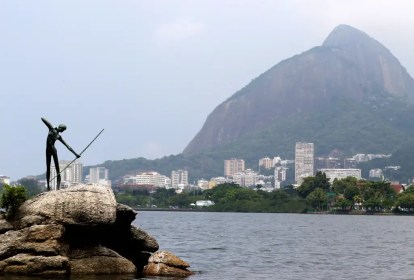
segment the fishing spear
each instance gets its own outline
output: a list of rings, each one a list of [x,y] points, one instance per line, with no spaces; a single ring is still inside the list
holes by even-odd
[[[104,130],[103,128],[96,136],[82,151],[79,155],[80,157],[89,147],[100,135]],[[52,178],[49,182],[51,182],[59,175],[71,165],[77,158],[76,158],[73,160],[60,171],[56,176]]]

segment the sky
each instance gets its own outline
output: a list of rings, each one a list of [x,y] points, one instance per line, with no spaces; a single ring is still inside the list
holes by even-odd
[[[48,130],[41,120],[42,116],[55,126],[63,123],[68,127],[61,136],[79,154],[100,131],[105,130],[82,155],[80,161],[85,165],[96,165],[108,160],[117,160],[141,157],[152,159],[181,153],[186,146],[202,127],[207,117],[217,106],[258,76],[281,61],[321,44],[331,31],[339,24],[348,24],[363,31],[383,44],[395,55],[410,74],[414,75],[414,16],[414,1],[348,0],[275,0],[271,1],[259,0],[87,0],[56,1],[52,0],[0,0],[0,174],[16,180],[29,175],[38,175],[45,172],[45,144]],[[56,145],[60,160],[71,160],[75,157],[58,141]]]

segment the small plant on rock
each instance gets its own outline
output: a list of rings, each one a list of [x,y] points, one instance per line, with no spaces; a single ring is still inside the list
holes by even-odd
[[[1,198],[1,202],[0,206],[6,209],[7,217],[10,218],[15,214],[17,210],[20,206],[27,198],[26,189],[22,186],[10,186],[6,184],[4,187],[3,192]]]

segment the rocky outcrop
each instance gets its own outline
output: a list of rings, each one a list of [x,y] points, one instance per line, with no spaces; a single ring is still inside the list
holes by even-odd
[[[189,264],[179,258],[173,254],[167,251],[160,251],[155,253],[149,258],[149,262],[144,268],[144,274],[150,276],[157,276],[180,277],[185,277],[189,276],[194,273],[188,270]]]
[[[157,241],[143,230],[130,224],[138,214],[128,206],[117,204],[112,190],[103,186],[93,185],[79,185],[74,187],[41,194],[25,202],[10,221],[5,220],[4,214],[0,216],[0,274],[14,274],[46,276],[65,276],[73,274],[141,274],[152,253],[156,252],[159,247]]]

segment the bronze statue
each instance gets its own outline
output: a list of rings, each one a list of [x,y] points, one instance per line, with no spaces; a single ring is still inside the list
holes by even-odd
[[[60,189],[61,178],[58,158],[57,151],[54,145],[57,139],[58,140],[67,147],[68,150],[70,151],[78,158],[81,156],[75,152],[63,139],[60,133],[66,130],[66,126],[62,124],[57,127],[53,127],[46,119],[42,118],[41,119],[48,128],[49,128],[49,132],[47,137],[46,148],[46,160],[47,170],[46,174],[47,184],[47,190],[50,191],[50,166],[52,156],[55,165],[57,176],[57,189]]]

